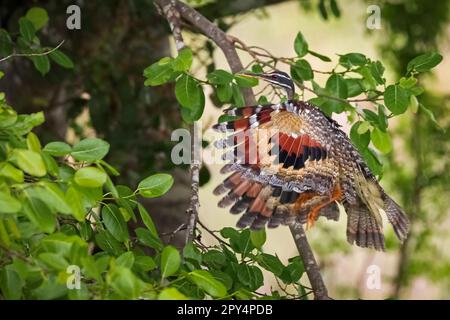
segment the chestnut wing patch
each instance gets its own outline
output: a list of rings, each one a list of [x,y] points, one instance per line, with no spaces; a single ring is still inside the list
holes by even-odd
[[[280,132],[277,138],[272,137],[270,143],[273,145],[270,151],[270,155],[277,155],[275,160],[278,164],[282,164],[283,168],[293,167],[294,170],[298,170],[304,167],[307,160],[313,161],[324,160],[327,158],[327,152],[325,148],[306,134],[298,135],[283,133]]]

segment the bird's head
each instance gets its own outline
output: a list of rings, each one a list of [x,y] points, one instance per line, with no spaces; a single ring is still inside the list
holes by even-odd
[[[283,88],[286,92],[289,100],[293,99],[295,91],[294,83],[290,76],[287,73],[277,70],[267,73],[258,73],[246,72],[241,72],[240,75],[260,79],[270,83],[273,85]]]

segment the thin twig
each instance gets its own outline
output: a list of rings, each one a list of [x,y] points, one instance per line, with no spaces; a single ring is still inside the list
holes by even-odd
[[[62,40],[57,46],[53,48],[43,52],[39,53],[13,53],[5,57],[0,59],[0,62],[3,62],[11,58],[16,57],[23,57],[42,56],[47,55],[60,48],[63,44],[65,40]]]
[[[206,231],[218,241],[218,242],[227,246],[230,247],[230,245],[226,242],[217,236],[214,231],[213,231],[208,228],[199,220],[198,219],[198,224]]]

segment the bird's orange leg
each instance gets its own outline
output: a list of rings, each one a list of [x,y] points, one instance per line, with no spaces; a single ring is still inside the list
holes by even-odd
[[[326,201],[313,208],[308,215],[306,228],[307,230],[313,227],[313,226],[318,215],[320,210],[330,204],[337,200],[340,200],[342,196],[342,192],[339,185],[337,185],[334,189],[331,197]]]

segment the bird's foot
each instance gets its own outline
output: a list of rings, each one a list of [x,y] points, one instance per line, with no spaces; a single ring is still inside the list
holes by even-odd
[[[309,213],[307,218],[306,229],[307,230],[311,229],[314,225],[317,218],[317,213],[314,211],[313,211]]]

